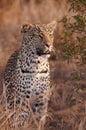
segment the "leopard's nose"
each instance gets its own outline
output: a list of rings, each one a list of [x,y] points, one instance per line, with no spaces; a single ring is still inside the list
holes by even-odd
[[[56,54],[56,50],[54,46],[51,45],[49,48],[50,53],[55,55]]]
[[[55,57],[56,59],[56,51],[55,47],[51,45],[49,48],[50,54],[50,58],[54,59]]]

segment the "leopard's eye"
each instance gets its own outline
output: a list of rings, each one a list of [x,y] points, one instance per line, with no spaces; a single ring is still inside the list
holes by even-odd
[[[44,38],[43,34],[39,34],[39,36],[41,39],[45,39]]]

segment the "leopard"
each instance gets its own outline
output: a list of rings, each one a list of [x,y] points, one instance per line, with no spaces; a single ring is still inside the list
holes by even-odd
[[[56,28],[57,24],[57,22],[55,21],[53,21],[47,24],[38,24],[40,23],[34,24],[29,23],[22,25],[21,33],[22,35],[22,42],[21,47],[12,54],[9,59],[5,68],[4,74],[4,78],[5,96],[6,94],[5,99],[7,105],[6,107],[9,112],[15,109],[15,113],[10,118],[11,124],[13,124],[12,119],[15,118],[16,120],[21,122],[22,118],[23,118],[22,125],[26,120],[28,125],[29,123],[30,113],[32,113],[31,117],[32,116],[36,125],[38,129],[42,130],[42,125],[43,127],[46,119],[48,105],[50,94],[51,82],[50,69],[50,65],[49,61],[52,56],[55,56],[55,49],[53,44],[54,38],[54,32]],[[21,124],[19,125],[18,123],[18,126],[21,130]]]

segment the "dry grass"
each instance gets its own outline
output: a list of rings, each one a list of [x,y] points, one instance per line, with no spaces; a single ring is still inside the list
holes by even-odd
[[[62,26],[58,24],[57,29],[55,33],[55,41],[54,43],[57,49],[57,60],[52,62],[51,61],[52,76],[52,80],[53,86],[51,98],[49,103],[48,114],[49,112],[49,117],[47,117],[47,121],[45,125],[45,130],[86,130],[86,65],[81,66],[77,66],[74,62],[69,64],[65,61],[61,59],[58,47],[59,44],[61,44],[60,38],[61,34],[60,31],[62,27]],[[4,68],[9,57],[14,51],[15,50],[19,48],[21,44],[21,35],[20,31],[21,29],[21,25],[28,22],[34,23],[38,22],[43,23],[47,23],[51,21],[56,19],[58,22],[63,15],[67,14],[68,3],[64,0],[60,1],[60,0],[8,0],[1,0],[0,3],[0,73],[3,72]],[[0,88],[2,85],[2,80],[3,74],[4,73],[0,74]],[[1,128],[0,129],[1,130],[8,130],[8,128],[5,121],[5,127]],[[7,114],[5,118],[4,118],[4,122],[8,116]],[[0,111],[5,108],[0,107]]]

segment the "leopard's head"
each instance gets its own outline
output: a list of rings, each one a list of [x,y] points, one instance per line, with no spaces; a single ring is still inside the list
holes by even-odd
[[[54,21],[48,24],[27,24],[23,25],[22,29],[23,37],[23,44],[27,46],[27,47],[32,46],[33,49],[34,47],[35,53],[36,54],[39,56],[46,55],[51,55],[49,56],[54,55],[55,55],[55,50],[53,46],[54,35],[54,31],[56,27],[57,23],[58,22]]]

